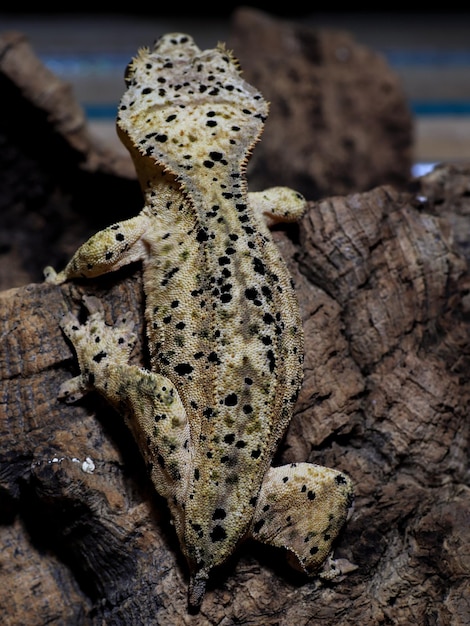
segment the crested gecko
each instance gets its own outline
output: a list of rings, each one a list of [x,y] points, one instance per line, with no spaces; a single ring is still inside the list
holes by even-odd
[[[150,369],[127,364],[135,339],[131,323],[121,318],[112,327],[105,324],[102,308],[95,298],[85,298],[89,316],[83,325],[69,312],[61,326],[75,348],[81,373],[61,386],[61,395],[72,402],[91,389],[100,392],[124,417],[137,442],[156,490],[166,498],[190,573],[189,604],[198,608],[203,598],[209,573],[231,555],[240,542],[248,537],[286,549],[306,574],[317,572],[331,552],[333,542],[344,523],[353,500],[352,480],[340,471],[304,462],[273,468],[270,463],[290,421],[303,376],[303,337],[301,320],[291,277],[270,235],[266,221],[297,221],[306,209],[306,200],[298,193],[282,186],[248,194],[245,170],[251,152],[261,133],[269,108],[262,95],[242,78],[237,59],[222,45],[202,52],[188,34],[172,33],[159,38],[153,47],[140,49],[125,71],[126,90],[120,103],[116,130],[132,156],[144,198],[141,214],[100,231],[80,247],[63,271],[45,270],[46,280],[58,284],[79,277],[92,278],[136,261],[142,261],[146,327],[150,359]]]

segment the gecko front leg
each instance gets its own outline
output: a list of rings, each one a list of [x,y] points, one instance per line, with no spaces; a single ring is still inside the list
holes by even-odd
[[[147,215],[142,212],[137,216],[121,222],[116,223],[95,234],[78,249],[63,271],[56,273],[52,267],[45,267],[44,272],[46,283],[61,284],[71,278],[92,278],[120,268],[130,263],[145,258],[146,254],[146,245],[143,237],[145,233],[152,230],[154,225]]]
[[[249,203],[256,216],[260,221],[268,226],[281,222],[295,222],[299,220],[305,212],[307,208],[307,203],[303,195],[296,191],[287,187],[283,187],[279,186],[266,189],[267,190],[256,192],[249,192],[248,197]]]

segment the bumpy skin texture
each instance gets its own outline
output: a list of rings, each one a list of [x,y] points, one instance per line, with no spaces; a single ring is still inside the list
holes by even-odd
[[[133,158],[146,202],[140,215],[99,232],[79,249],[63,272],[57,274],[48,267],[47,279],[58,284],[75,277],[94,277],[140,259],[142,263],[151,372],[127,363],[135,339],[129,323],[121,319],[112,327],[105,325],[99,302],[88,297],[89,320],[82,325],[69,313],[62,326],[75,347],[81,374],[64,385],[60,393],[72,400],[92,388],[100,391],[124,416],[146,459],[154,486],[168,501],[181,547],[187,559],[191,575],[189,604],[200,605],[210,571],[225,560],[246,536],[290,550],[304,572],[315,573],[331,551],[331,545],[344,522],[352,501],[352,482],[342,473],[307,463],[271,468],[271,459],[290,420],[302,378],[302,326],[291,278],[270,236],[265,220],[297,220],[305,209],[305,200],[296,192],[282,187],[247,194],[245,175],[246,161],[262,130],[268,107],[260,93],[242,79],[237,62],[223,46],[201,52],[188,35],[170,34],[159,39],[152,50],[141,49],[126,70],[127,89],[121,101],[117,123],[118,132]]]

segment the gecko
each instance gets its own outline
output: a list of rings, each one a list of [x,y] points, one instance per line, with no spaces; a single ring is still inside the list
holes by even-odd
[[[75,349],[80,373],[62,385],[59,396],[72,403],[92,389],[100,393],[123,417],[139,447],[155,489],[166,499],[189,572],[188,605],[200,607],[211,572],[230,557],[242,541],[251,538],[285,550],[295,565],[308,575],[315,574],[331,556],[333,543],[344,524],[353,502],[352,479],[341,471],[305,462],[273,467],[271,462],[290,421],[303,377],[303,329],[293,282],[271,235],[268,223],[298,221],[308,206],[302,194],[283,186],[248,193],[246,167],[253,149],[262,132],[269,105],[258,90],[243,79],[239,61],[221,42],[214,49],[200,50],[190,35],[172,32],[157,39],[152,48],[140,48],[125,70],[126,88],[118,109],[116,131],[132,157],[145,204],[138,216],[111,225],[84,242],[61,272],[45,267],[45,280],[59,285],[69,280],[96,277],[134,262],[141,262],[149,368],[128,364],[136,338],[132,325],[125,315],[110,326],[105,322],[102,304],[94,297],[83,297],[89,315],[83,324],[69,311],[60,325]]]

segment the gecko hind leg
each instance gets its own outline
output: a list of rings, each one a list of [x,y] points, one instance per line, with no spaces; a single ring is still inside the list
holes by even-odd
[[[103,306],[101,301],[93,296],[84,296],[83,301],[89,314],[85,323],[81,324],[75,315],[68,311],[61,321],[61,328],[74,347],[79,365],[80,374],[62,384],[59,391],[59,398],[69,403],[73,403],[95,388],[96,376],[95,369],[99,368],[100,361],[104,360],[122,365],[127,364],[137,338],[133,330],[134,324],[130,319],[129,315],[123,314],[112,327],[105,323]],[[94,367],[90,369],[90,360]]]
[[[251,532],[253,538],[267,544],[288,549],[290,564],[309,575],[316,573],[331,553],[332,545],[348,516],[353,502],[353,490],[350,478],[336,470],[308,463],[293,463],[293,464],[269,469],[265,476],[256,506]]]
[[[177,389],[169,379],[162,375],[128,363],[129,357],[136,340],[132,322],[125,314],[112,326],[105,323],[101,301],[94,297],[85,297],[84,301],[89,313],[85,323],[81,324],[75,316],[70,313],[63,318],[62,329],[74,346],[80,368],[80,374],[62,385],[59,395],[70,402],[92,390],[98,391],[123,418],[133,435],[146,464],[152,481],[157,491],[166,498],[173,515],[177,534],[181,538],[184,516],[181,504],[184,500],[191,466],[190,439],[190,429],[186,413]]]

